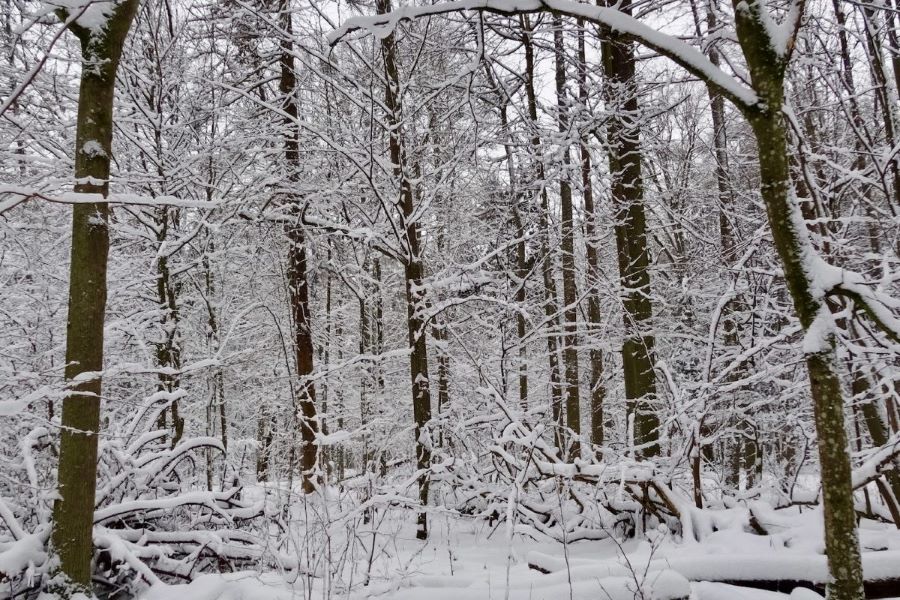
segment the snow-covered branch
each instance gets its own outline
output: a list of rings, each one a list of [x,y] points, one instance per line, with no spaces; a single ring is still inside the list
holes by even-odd
[[[383,15],[350,18],[340,27],[328,35],[328,41],[332,46],[354,31],[363,30],[380,37],[386,36],[394,30],[401,21],[462,11],[477,11],[508,15],[538,12],[547,12],[580,19],[607,27],[632,37],[644,45],[669,58],[708,84],[740,107],[749,109],[760,101],[754,92],[716,66],[700,50],[673,36],[661,32],[614,8],[602,7],[565,0],[457,0],[424,6],[405,6]]]

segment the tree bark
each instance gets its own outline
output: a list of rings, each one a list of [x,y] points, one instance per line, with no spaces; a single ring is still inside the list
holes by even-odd
[[[52,543],[60,561],[59,568],[70,584],[63,593],[68,596],[82,590],[90,595],[93,518],[96,490],[96,476],[102,380],[104,325],[107,290],[107,267],[109,247],[109,206],[105,203],[75,204],[73,211],[65,377],[69,388],[62,407],[58,472],[58,499],[54,502]],[[116,74],[123,46],[138,6],[138,0],[126,0],[113,8],[103,31],[94,31],[73,23],[69,27],[81,42],[82,62],[77,121],[74,176],[76,193],[108,195],[113,124],[113,110]],[[64,19],[69,16],[61,9],[60,16]]]
[[[181,349],[178,338],[178,321],[177,286],[173,280],[168,264],[168,257],[160,254],[157,258],[157,300],[161,313],[160,328],[163,338],[156,343],[157,363],[164,369],[173,369],[177,374],[166,372],[160,372],[158,388],[162,391],[172,392],[180,386],[180,377],[177,372],[181,369]],[[172,421],[172,433],[171,444],[173,449],[182,438],[184,427],[184,418],[180,416],[178,401],[174,399],[170,405]],[[159,228],[157,236],[159,248],[162,248],[167,236],[169,226],[172,220],[167,207],[163,207],[158,222]],[[164,409],[159,416],[161,430],[166,428],[166,412]]]
[[[298,223],[286,225],[286,234],[289,242],[287,280],[289,290],[294,340],[295,366],[300,385],[298,403],[295,409],[299,415],[300,437],[300,468],[303,493],[311,493],[315,488],[315,480],[318,457],[318,448],[315,443],[319,427],[316,409],[316,390],[311,377],[314,370],[314,347],[311,330],[307,258],[305,234],[299,223],[300,206],[296,205],[297,200],[292,198]],[[300,167],[299,144],[296,127],[299,117],[299,109],[296,98],[296,78],[293,49],[291,0],[280,0],[279,5],[281,28],[282,26],[279,90],[283,96],[284,124],[285,130],[283,143],[286,166],[291,171],[288,177],[289,181],[296,182],[296,173],[292,170]]]
[[[417,539],[423,540],[428,538],[427,515],[425,511],[429,494],[429,470],[431,461],[431,446],[426,429],[431,418],[431,398],[428,372],[427,331],[423,313],[425,306],[422,286],[424,270],[420,249],[420,233],[418,223],[413,220],[415,206],[413,189],[405,170],[405,151],[401,133],[402,121],[402,109],[399,94],[399,77],[395,36],[391,33],[380,40],[386,81],[385,92],[385,104],[389,128],[389,153],[394,175],[399,185],[399,205],[407,254],[404,263],[404,272],[407,312],[408,341],[410,349],[410,373],[415,427],[414,434],[419,491],[419,498],[422,508],[417,519]],[[391,11],[391,0],[376,0],[376,13],[384,14]]]
[[[574,244],[575,233],[571,183],[569,179],[572,162],[569,140],[569,110],[566,95],[566,55],[562,19],[555,15],[553,19],[556,93],[557,97],[558,129],[560,133],[562,161],[560,176],[561,236],[564,334],[563,338],[564,392],[567,428],[571,433],[568,452],[571,457],[580,457],[580,444],[578,437],[581,431],[580,418],[579,370],[578,357],[578,310]]]
[[[600,263],[597,245],[597,216],[594,205],[591,158],[587,135],[581,138],[580,155],[587,269],[588,302],[587,315],[592,337],[590,347],[590,363],[591,367],[590,382],[591,443],[598,446],[604,443],[603,407],[605,396],[605,388],[603,384],[603,352],[599,345],[598,337],[602,323],[602,315],[597,287],[600,279]],[[578,19],[578,85],[581,110],[587,112],[588,97],[587,64],[584,29],[585,24],[583,19]]]
[[[831,319],[831,314],[822,294],[816,291],[809,262],[814,253],[791,183],[786,125],[782,113],[784,94],[784,77],[788,59],[773,48],[758,2],[747,8],[735,6],[735,25],[739,41],[748,64],[752,85],[761,101],[751,107],[743,107],[743,111],[750,124],[757,142],[762,195],[776,250],[782,263],[786,283],[802,327],[808,332],[818,319]],[[828,597],[837,600],[860,600],[864,598],[860,549],[858,540],[852,488],[851,465],[843,411],[843,399],[836,365],[835,336],[833,327],[813,333],[818,340],[805,348],[805,358],[814,408],[823,494],[826,551],[830,572],[834,580],[828,587]]]
[[[541,154],[541,143],[535,86],[535,61],[533,41],[533,31],[527,14],[520,17],[523,31],[522,39],[526,61],[525,84],[531,133],[530,140],[533,165],[533,180],[539,187],[540,206],[541,256],[541,268],[544,291],[544,310],[546,325],[550,332],[547,336],[548,358],[550,377],[550,404],[552,421],[556,424],[555,441],[558,448],[562,449],[564,445],[560,430],[562,414],[562,394],[559,351],[556,335],[558,327],[557,291],[553,273],[553,263],[550,251],[549,202],[545,181],[545,171]]]
[[[650,262],[641,168],[640,119],[635,76],[635,58],[632,42],[625,36],[604,26],[604,38],[601,49],[604,74],[606,78],[606,103],[611,116],[608,126],[608,155],[612,198],[615,209],[615,230],[620,277],[623,293],[625,337],[623,341],[622,354],[627,412],[632,423],[635,454],[640,457],[652,457],[659,453],[658,435],[659,419],[655,412],[656,386],[654,367],[654,337],[652,331],[651,283],[649,270]],[[631,14],[631,3],[627,1],[618,8],[625,14]]]

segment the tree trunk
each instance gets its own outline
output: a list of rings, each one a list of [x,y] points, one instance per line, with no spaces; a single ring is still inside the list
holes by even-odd
[[[168,263],[168,257],[160,254],[157,258],[157,301],[161,312],[160,327],[163,338],[157,342],[156,354],[158,363],[161,368],[174,370],[176,374],[165,372],[159,374],[159,390],[172,393],[180,386],[180,377],[177,373],[181,368],[181,350],[178,338],[178,321],[177,288],[172,278]],[[178,400],[173,400],[170,405],[172,420],[172,435],[171,444],[174,449],[183,435],[184,420],[179,413]],[[159,223],[158,243],[161,249],[166,239],[170,220],[168,209],[163,207]],[[160,429],[166,429],[166,410],[160,413]]]
[[[526,281],[529,271],[526,253],[525,228],[518,204],[520,194],[516,193],[513,200],[512,212],[515,230],[518,240],[516,244],[516,288],[515,301],[520,308],[516,315],[516,328],[518,343],[518,387],[520,408],[524,411],[528,410],[529,401],[527,353],[527,326],[526,317],[523,311],[527,297]],[[507,160],[512,162],[512,154],[510,145],[506,143]],[[504,129],[507,130],[506,110],[504,105],[502,118]],[[515,181],[511,182],[515,185]]]
[[[52,544],[60,559],[59,568],[70,584],[62,594],[68,596],[79,590],[90,594],[93,520],[96,489],[96,476],[102,380],[104,325],[107,288],[107,266],[109,247],[109,206],[104,203],[75,204],[73,211],[65,376],[70,391],[63,401],[60,437],[58,473],[58,499],[54,502]],[[69,28],[80,39],[83,64],[79,91],[74,172],[76,193],[108,195],[113,124],[113,110],[116,74],[123,46],[138,6],[138,0],[126,0],[112,10],[103,32],[95,32],[74,23]],[[60,16],[64,19],[69,16],[61,9]]]
[[[832,331],[815,346],[807,348],[805,359],[809,375],[815,416],[822,481],[826,545],[830,571],[835,580],[829,587],[829,597],[838,600],[857,600],[863,598],[862,576],[851,480],[851,466],[843,410],[843,399],[836,367],[835,337]],[[813,291],[812,274],[807,271],[807,255],[813,251],[795,200],[791,198],[786,127],[780,109],[782,80],[771,77],[763,87],[769,91],[765,98],[771,108],[747,113],[757,141],[760,161],[761,188],[775,245],[783,266],[786,283],[802,326],[808,332],[816,319],[830,318],[830,312],[823,298]]]
[[[580,444],[578,437],[581,431],[580,420],[579,368],[578,359],[578,313],[574,245],[575,234],[571,184],[569,180],[572,160],[569,139],[569,112],[566,94],[566,56],[561,17],[553,17],[556,90],[558,117],[558,125],[562,146],[562,162],[560,178],[561,232],[564,334],[563,338],[564,388],[567,427],[572,434],[569,444],[569,456],[580,457]]]
[[[371,445],[371,403],[370,392],[373,387],[372,382],[374,378],[373,364],[366,360],[360,379],[359,397],[360,415],[360,424],[363,431],[362,456],[362,473],[368,473],[371,467],[374,471],[374,466],[369,467],[373,457]],[[359,354],[364,356],[372,353],[371,329],[367,301],[369,287],[364,274],[361,292],[358,296],[359,326]],[[364,260],[362,270],[367,275],[368,267],[368,260]]]
[[[591,443],[598,446],[604,443],[603,405],[605,397],[605,390],[602,379],[603,375],[603,352],[599,345],[599,338],[602,321],[599,293],[597,289],[600,278],[600,264],[597,243],[597,216],[595,212],[592,179],[591,157],[586,134],[581,140],[580,155],[585,234],[585,246],[587,267],[588,305],[587,315],[592,337],[590,345],[590,362],[591,366],[590,383]],[[587,77],[587,64],[583,20],[578,20],[578,76],[579,98],[582,111],[587,111],[588,94]]]
[[[638,457],[652,457],[659,453],[658,437],[659,419],[655,412],[656,386],[654,367],[654,337],[652,333],[652,311],[649,267],[650,263],[641,169],[640,134],[634,50],[628,38],[606,27],[602,49],[603,68],[606,79],[607,109],[611,115],[608,127],[608,155],[612,198],[615,209],[615,230],[620,277],[623,293],[625,337],[623,341],[622,354],[627,412],[632,423],[635,452]],[[623,13],[630,14],[630,2],[626,2],[619,8]]]
[[[530,140],[533,165],[533,181],[538,185],[541,202],[540,216],[542,275],[544,290],[544,309],[546,324],[549,331],[547,338],[549,370],[550,371],[551,417],[556,426],[555,441],[558,448],[563,449],[563,441],[560,430],[562,413],[562,395],[559,353],[556,335],[558,322],[557,293],[553,273],[553,263],[550,251],[549,228],[549,200],[546,188],[545,171],[541,154],[541,144],[535,86],[535,62],[532,29],[527,15],[521,15],[521,21],[526,62],[525,83],[529,119],[532,130]]]
[[[765,205],[775,247],[781,261],[785,280],[801,325],[810,338],[804,344],[805,360],[808,372],[816,426],[823,495],[826,551],[832,582],[828,587],[828,598],[835,600],[860,600],[864,598],[861,561],[852,488],[851,465],[843,412],[844,404],[837,370],[833,319],[822,293],[816,290],[813,260],[815,252],[791,185],[786,125],[782,113],[784,94],[784,76],[789,58],[787,51],[780,53],[773,46],[760,3],[747,4],[738,0],[733,0],[737,36],[748,65],[753,88],[759,98],[759,103],[741,108],[754,133],[758,148],[761,195]],[[816,329],[810,332],[815,321]]]
[[[428,373],[427,332],[423,314],[425,306],[422,287],[424,272],[420,249],[420,234],[418,224],[412,220],[415,206],[412,186],[405,172],[405,151],[401,133],[402,119],[401,99],[398,95],[399,83],[395,36],[391,33],[380,40],[386,80],[385,97],[389,129],[389,152],[394,174],[399,183],[400,207],[407,254],[404,266],[408,336],[410,351],[410,371],[415,428],[414,437],[418,471],[419,497],[422,508],[417,520],[417,539],[423,540],[428,538],[426,507],[429,493],[429,470],[431,459],[431,446],[426,429],[431,417],[431,397]],[[376,0],[376,12],[383,15],[391,10],[391,0]]]
[[[301,226],[297,223],[286,226],[286,232],[289,244],[287,279],[289,290],[294,338],[295,364],[300,385],[298,403],[296,409],[299,414],[300,436],[300,468],[303,493],[311,493],[315,488],[315,475],[318,453],[315,441],[319,426],[315,406],[316,397],[314,384],[311,378],[314,368],[314,347],[312,338],[305,234]],[[299,113],[296,97],[296,78],[293,51],[291,0],[280,0],[279,6],[282,31],[281,44],[279,90],[283,96],[284,122],[285,132],[283,141],[286,165],[291,172],[288,177],[290,181],[296,181],[296,174],[292,170],[299,167],[299,144],[296,131]],[[300,206],[294,206],[298,222]]]

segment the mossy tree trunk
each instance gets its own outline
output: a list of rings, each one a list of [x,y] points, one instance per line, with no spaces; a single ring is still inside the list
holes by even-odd
[[[91,583],[92,537],[102,382],[104,325],[107,289],[107,266],[109,247],[109,205],[100,202],[74,205],[73,211],[65,377],[70,386],[62,408],[58,473],[58,498],[54,504],[52,544],[60,559],[59,568],[72,584],[67,594],[79,589],[89,590]],[[138,0],[126,0],[115,6],[102,30],[89,29],[74,23],[69,28],[81,41],[82,67],[79,94],[75,154],[75,193],[108,195],[113,124],[113,109],[116,74],[123,46],[138,6]],[[60,17],[67,19],[69,15],[62,11]]]
[[[812,340],[803,346],[814,408],[823,494],[826,552],[833,581],[828,585],[828,598],[835,600],[859,600],[863,598],[862,572],[851,479],[851,465],[844,415],[843,395],[837,370],[834,328],[821,326],[832,319],[824,296],[814,286],[813,249],[792,188],[789,161],[787,125],[782,114],[785,73],[789,58],[791,41],[780,51],[773,46],[759,4],[733,0],[737,35],[749,68],[752,85],[760,100],[755,105],[741,107],[754,133],[758,148],[762,197],[765,205],[775,247],[781,261],[787,286],[801,324]]]

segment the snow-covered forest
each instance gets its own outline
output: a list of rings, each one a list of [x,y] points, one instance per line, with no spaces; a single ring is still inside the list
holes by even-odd
[[[829,599],[900,598],[900,3],[896,0],[210,0],[1,0],[0,19],[0,599],[308,600],[524,600]]]

